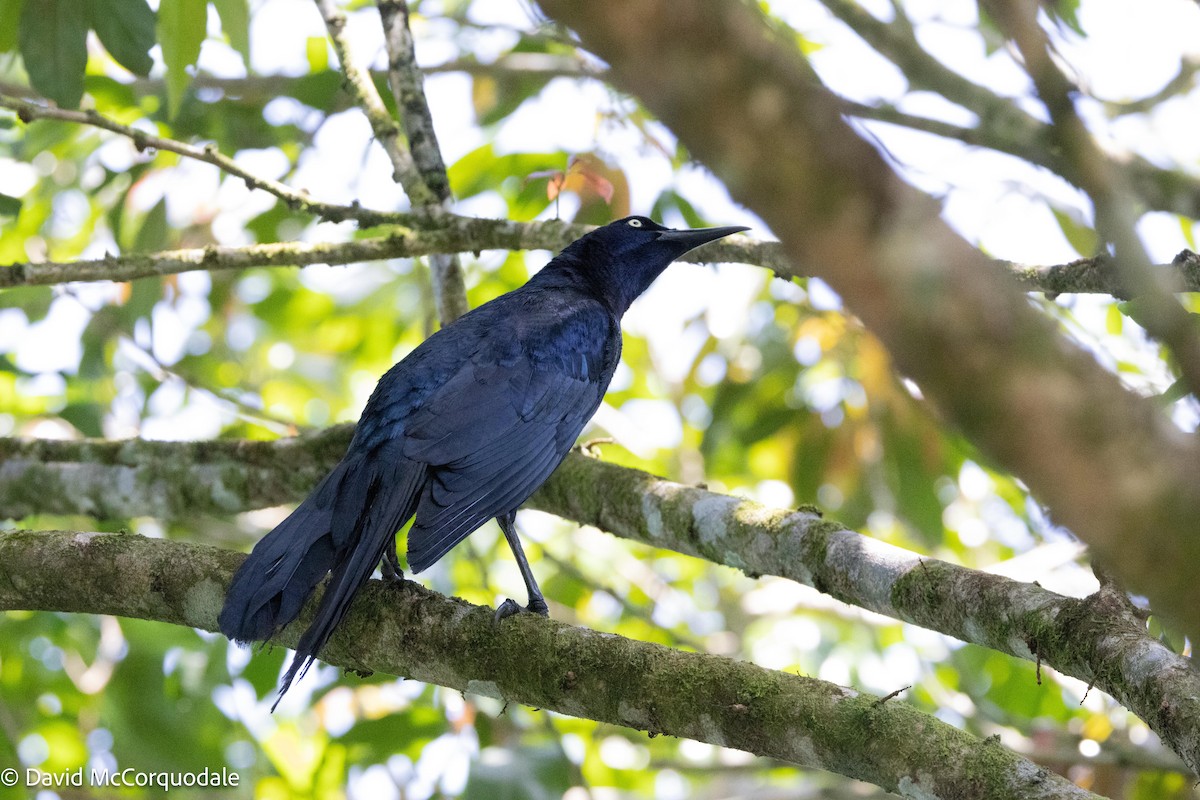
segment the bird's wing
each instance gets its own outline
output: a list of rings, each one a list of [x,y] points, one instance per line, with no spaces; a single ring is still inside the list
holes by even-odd
[[[430,479],[423,493],[408,540],[408,565],[415,573],[427,568],[488,519],[515,510],[557,467],[597,407],[607,385],[602,364],[608,333],[607,327],[584,348],[560,348],[550,357],[511,350],[501,358],[471,361],[406,421],[405,456],[432,466]]]

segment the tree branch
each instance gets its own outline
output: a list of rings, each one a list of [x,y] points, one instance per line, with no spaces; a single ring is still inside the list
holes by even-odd
[[[1090,258],[1084,258],[1060,265],[1045,266],[1023,265],[1012,262],[1000,261],[995,262],[1008,270],[1024,289],[1043,292],[1051,297],[1066,293],[1093,293],[1106,294],[1118,299],[1128,299],[1132,297],[1121,281],[1113,258],[1103,254]],[[1184,292],[1200,292],[1200,255],[1184,249],[1169,264],[1155,265],[1150,269],[1164,274]]]
[[[409,10],[405,0],[377,0],[388,51],[388,80],[398,107],[417,170],[436,202],[447,212],[452,199],[448,175],[443,160],[423,86],[423,75],[417,66],[413,39],[409,26]],[[434,296],[441,325],[447,325],[468,310],[464,276],[460,260],[455,254],[435,254],[430,259],[433,276]]]
[[[1200,57],[1190,54],[1186,54],[1182,57],[1178,73],[1158,91],[1148,96],[1126,102],[1110,101],[1101,101],[1112,116],[1121,116],[1152,112],[1161,105],[1174,97],[1187,94],[1197,83],[1197,77],[1200,73]]]
[[[210,246],[140,255],[108,256],[104,258],[69,262],[19,263],[0,267],[0,289],[21,286],[47,285],[83,281],[126,281],[198,270],[214,271],[255,267],[289,267],[316,264],[341,264],[421,255],[442,250],[446,245],[445,236],[397,228],[389,236],[336,243],[316,243],[290,242],[231,247]]]
[[[294,189],[280,182],[258,176],[241,167],[234,159],[219,152],[215,144],[207,144],[202,147],[155,135],[114,121],[93,110],[77,111],[42,105],[0,94],[0,106],[15,111],[22,122],[28,124],[39,119],[49,119],[96,127],[124,136],[132,140],[139,153],[151,149],[165,151],[214,165],[225,172],[243,180],[247,188],[264,190],[283,200],[289,208],[318,216],[329,221],[338,222],[352,219],[367,227],[388,223],[402,223],[413,220],[415,215],[376,211],[362,208],[356,204],[348,205],[331,204],[313,200],[306,191]]]
[[[393,177],[405,190],[413,207],[422,207],[436,204],[436,199],[429,190],[417,169],[410,153],[400,139],[400,128],[384,106],[369,72],[359,65],[350,54],[349,43],[345,35],[346,18],[336,4],[336,0],[314,0],[325,22],[329,35],[342,66],[346,86],[366,115],[374,133],[393,165]]]
[[[573,454],[529,501],[529,506],[635,541],[740,569],[751,576],[776,575],[808,585],[850,604],[1030,661],[1036,660],[1103,690],[1142,718],[1194,771],[1200,772],[1200,674],[1146,631],[1145,623],[1103,592],[1081,600],[1064,597],[1039,587],[928,558],[850,531],[812,511],[776,509]],[[18,518],[36,513],[81,514],[117,519],[148,515],[177,520],[198,513],[226,514],[301,500],[341,457],[352,435],[351,426],[339,426],[317,434],[276,441],[155,442],[136,440],[119,442],[0,439],[0,508]]]
[[[1200,587],[1189,566],[1200,562],[1200,538],[1195,536],[1195,508],[1200,506],[1200,451],[1148,401],[1123,389],[1118,379],[1059,334],[996,267],[943,223],[936,202],[896,178],[878,153],[841,121],[839,101],[823,88],[793,42],[768,28],[753,7],[686,0],[632,0],[614,5],[542,0],[541,7],[576,30],[589,48],[610,64],[614,81],[639,96],[728,187],[732,195],[765,218],[794,262],[810,265],[889,348],[897,365],[990,457],[1022,479],[1061,522],[1086,540],[1130,588],[1148,595],[1159,611],[1175,618],[1192,637],[1200,636]]]
[[[1086,175],[1080,174],[1071,159],[1063,157],[1051,126],[1045,124],[1009,100],[951,70],[921,47],[909,25],[884,23],[850,0],[821,0],[828,10],[878,52],[899,67],[912,86],[938,93],[946,99],[975,113],[980,119],[979,132],[962,140],[970,144],[976,143],[1023,158],[1052,170],[1081,188],[1085,187]],[[1200,179],[1177,171],[1165,170],[1136,155],[1128,154],[1124,167],[1130,185],[1152,209],[1174,212],[1194,218],[1200,217]],[[937,134],[947,135],[950,129],[944,128]],[[926,129],[923,122],[917,129]]]
[[[436,202],[443,203],[450,199],[450,186],[424,90],[422,73],[416,63],[414,40],[409,25],[409,10],[405,0],[376,0],[384,31],[388,57],[387,79],[398,107],[415,166]]]
[[[983,741],[898,701],[889,702],[813,678],[766,670],[746,662],[704,654],[687,653],[527,615],[494,624],[492,610],[435,594],[409,581],[397,586],[370,580],[321,655],[325,661],[350,670],[383,672],[617,725],[712,743],[872,782],[888,790],[929,797],[1097,798],[992,741]],[[241,557],[229,551],[125,534],[14,532],[0,534],[0,608],[112,614],[166,622],[214,631],[223,593]],[[306,614],[272,641],[291,646],[315,605],[310,602]]]
[[[1150,334],[1171,348],[1185,383],[1194,396],[1200,397],[1200,339],[1188,312],[1174,296],[1177,287],[1168,282],[1166,273],[1154,269],[1136,231],[1137,218],[1130,190],[1123,175],[1102,151],[1076,112],[1072,95],[1078,91],[1051,58],[1050,43],[1037,18],[1039,8],[1035,0],[991,0],[984,5],[1021,53],[1024,65],[1051,117],[1050,133],[1071,166],[1077,184],[1087,192],[1093,202],[1098,230],[1114,247],[1118,272],[1123,284],[1144,304],[1145,312],[1139,320]]]
[[[521,222],[444,214],[430,220],[419,211],[412,213],[393,212],[370,224],[393,224],[399,226],[385,236],[330,243],[289,242],[230,247],[217,246],[63,262],[18,262],[0,266],[0,289],[85,281],[126,281],[198,270],[214,271],[260,267],[298,267],[316,264],[335,265],[446,253],[480,252],[486,250],[560,250],[592,227],[553,220]],[[1126,298],[1110,258],[1104,255],[1051,266],[1027,265],[998,260],[993,263],[1010,273],[1020,288],[1053,296],[1066,293],[1097,293]],[[690,263],[736,263],[765,267],[784,280],[811,277],[812,271],[790,261],[779,243],[740,236],[710,244],[681,258]],[[1170,264],[1158,265],[1154,269],[1171,272],[1184,291],[1200,291],[1200,256],[1185,249]]]
[[[48,285],[73,281],[113,280],[119,281],[191,271],[319,264],[341,264],[380,259],[448,254],[489,249],[560,249],[590,228],[542,222],[517,223],[461,217],[424,208],[406,212],[388,212],[314,201],[305,192],[249,173],[210,144],[200,147],[158,136],[118,123],[93,111],[64,110],[0,95],[0,106],[14,110],[25,124],[41,118],[94,126],[132,139],[139,150],[157,149],[204,161],[244,180],[249,188],[266,190],[283,200],[289,207],[334,222],[355,220],[363,227],[390,225],[423,228],[422,232],[395,232],[385,237],[340,243],[279,243],[232,247],[217,247],[117,256],[71,262],[18,262],[0,267],[0,289],[26,285]],[[1053,295],[1065,293],[1101,293],[1123,298],[1130,296],[1118,279],[1113,261],[1103,255],[1062,265],[1036,266],[996,261],[1010,270],[1024,288]],[[975,140],[977,130],[907,115],[887,107],[877,108],[842,99],[844,110],[850,115],[899,124],[1032,159],[1025,144],[1008,149],[1002,143]],[[684,261],[726,260],[766,267],[781,277],[807,277],[808,273],[791,265],[776,242],[743,243],[737,256],[718,258],[732,243],[713,245],[703,251],[704,259],[690,253]],[[1195,254],[1184,250],[1171,265],[1157,265],[1155,271],[1173,273],[1170,279],[1181,291],[1200,292],[1200,263]],[[436,285],[446,284],[447,309],[438,301],[442,322],[461,314],[467,305],[454,286],[461,284],[461,267],[455,280],[453,269]]]
[[[231,247],[210,247],[65,262],[21,262],[0,266],[0,289],[18,286],[45,285],[76,281],[125,280],[197,270],[214,270],[318,264],[340,264],[383,259],[494,250],[560,250],[593,227],[553,220],[520,223],[502,219],[489,219],[443,214],[431,220],[420,213],[398,213],[389,215],[390,222],[399,226],[386,236],[335,243],[290,242]],[[749,263],[767,267],[785,278],[798,275],[785,258],[777,243],[734,237],[693,251],[680,260],[696,263],[725,262]]]

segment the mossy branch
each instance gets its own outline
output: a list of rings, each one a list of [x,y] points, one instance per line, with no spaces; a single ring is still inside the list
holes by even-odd
[[[321,658],[346,669],[399,675],[592,720],[730,747],[871,782],[893,792],[926,797],[1097,798],[991,740],[980,740],[900,701],[882,699],[815,679],[766,669],[730,658],[684,652],[523,614],[494,624],[492,610],[438,595],[410,582],[395,585],[373,580],[362,590]],[[0,610],[22,609],[112,614],[215,630],[224,590],[242,556],[228,551],[131,535],[69,532],[0,533]],[[304,616],[272,641],[291,646],[311,609]]]
[[[239,270],[260,267],[299,267],[316,264],[340,265],[368,261],[493,250],[559,250],[592,228],[556,220],[526,222],[468,217],[446,214],[432,218],[422,213],[383,212],[372,224],[392,224],[397,226],[386,235],[343,242],[284,242],[231,247],[217,246],[56,262],[18,262],[0,266],[0,289],[88,281],[123,281],[195,271]],[[1058,265],[1041,266],[999,261],[994,263],[1010,273],[1019,288],[1055,296],[1064,293],[1095,293],[1124,296],[1110,257],[1099,256]],[[695,263],[738,263],[767,268],[785,280],[808,277],[812,271],[788,258],[779,243],[739,236],[709,244],[684,256],[682,260]],[[1158,265],[1187,291],[1200,291],[1200,255],[1185,250],[1170,264]]]
[[[1067,598],[1039,587],[929,558],[850,531],[810,510],[774,509],[572,453],[528,505],[635,541],[737,568],[751,576],[776,575],[812,586],[847,603],[1059,670],[1104,690],[1146,721],[1192,770],[1200,771],[1200,673],[1147,632],[1143,622],[1101,593],[1084,599]],[[37,513],[86,514],[105,519],[149,515],[171,519],[202,513],[226,514],[301,500],[343,454],[353,432],[348,424],[307,436],[275,441],[147,442],[26,440],[0,439],[0,507],[17,517]]]

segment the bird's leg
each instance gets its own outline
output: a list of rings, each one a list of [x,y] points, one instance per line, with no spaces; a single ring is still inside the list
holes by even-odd
[[[403,572],[400,566],[398,554],[393,540],[390,546],[384,548],[381,570],[384,580],[388,582],[403,582]]]
[[[548,617],[549,613],[547,604],[536,582],[518,537],[515,527],[515,512],[510,512],[496,518],[514,555],[527,589],[529,601],[525,610]],[[508,597],[496,611],[495,618],[497,622],[522,610],[516,602]]]

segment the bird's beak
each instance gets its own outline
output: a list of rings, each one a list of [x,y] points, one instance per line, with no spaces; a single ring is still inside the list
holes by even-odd
[[[744,226],[726,226],[709,228],[685,230],[670,230],[660,233],[659,241],[667,241],[679,243],[684,245],[684,252],[693,249],[711,241],[736,233],[750,229]]]

